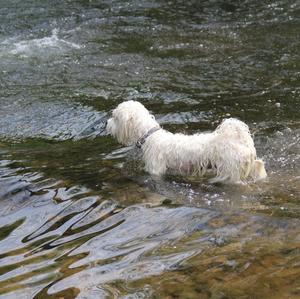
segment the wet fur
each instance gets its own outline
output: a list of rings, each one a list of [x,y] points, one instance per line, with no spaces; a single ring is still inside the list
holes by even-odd
[[[201,133],[192,135],[174,134],[163,129],[158,130],[147,138],[141,149],[146,171],[153,175],[162,176],[168,171],[177,172],[183,175],[190,175],[203,176],[211,172],[214,176],[211,182],[241,183],[249,180],[256,181],[267,177],[263,161],[257,158],[253,140],[250,134],[248,126],[241,121],[233,118],[229,118],[224,120],[213,133]],[[120,104],[113,110],[112,117],[108,120],[107,127],[108,133],[115,137],[122,144],[127,145],[133,145],[146,133],[152,128],[159,125],[155,119],[143,105],[136,101],[127,101]]]

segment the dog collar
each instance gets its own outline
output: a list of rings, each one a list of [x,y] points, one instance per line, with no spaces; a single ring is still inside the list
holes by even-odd
[[[145,142],[147,138],[155,132],[161,129],[160,127],[153,127],[140,138],[138,140],[136,143],[136,147],[139,148],[143,147],[142,146]]]

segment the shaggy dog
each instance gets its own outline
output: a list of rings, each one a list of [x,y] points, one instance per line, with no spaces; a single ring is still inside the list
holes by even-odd
[[[214,177],[211,181],[213,183],[219,182],[230,183],[243,183],[249,180],[256,181],[266,177],[266,173],[263,161],[257,158],[253,140],[251,137],[248,126],[243,122],[233,118],[225,119],[217,128],[214,132],[189,135],[171,133],[161,128],[153,115],[140,103],[136,101],[127,101],[120,104],[113,111],[112,116],[107,122],[107,132],[116,138],[122,145],[136,145],[142,152],[146,171],[153,175],[161,176],[168,171],[175,172],[185,175],[193,175],[202,176],[210,172]]]

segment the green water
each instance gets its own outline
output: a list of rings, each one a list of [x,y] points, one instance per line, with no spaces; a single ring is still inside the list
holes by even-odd
[[[148,1],[32,1],[0,1],[0,298],[261,298],[300,298],[300,292],[300,88],[300,7],[298,1]],[[173,132],[191,133],[213,130],[225,116],[237,117],[246,122],[253,133],[258,154],[266,163],[268,179],[257,184],[242,186],[210,185],[206,179],[167,176],[161,181],[153,180],[142,168],[137,152],[124,148],[104,132],[104,124],[112,109],[120,102],[131,99],[140,101],[152,112],[163,127]]]

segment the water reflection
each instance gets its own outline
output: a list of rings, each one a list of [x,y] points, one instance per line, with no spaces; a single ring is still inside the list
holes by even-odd
[[[216,216],[216,212],[186,207],[171,209],[161,207],[151,208],[146,205],[132,205],[126,208],[118,206],[114,201],[102,200],[100,196],[88,196],[90,191],[80,188],[66,189],[55,184],[47,184],[43,178],[26,174],[13,181],[7,179],[7,175],[4,167],[1,182],[4,188],[9,187],[14,194],[22,193],[26,185],[26,190],[40,195],[31,195],[27,203],[26,207],[18,205],[24,199],[19,197],[8,202],[1,202],[2,205],[15,207],[7,213],[1,213],[1,222],[6,224],[1,228],[1,235],[5,243],[2,247],[1,262],[1,294],[21,288],[30,288],[34,285],[41,285],[45,283],[56,282],[51,289],[56,293],[68,287],[72,288],[74,282],[82,284],[82,288],[102,282],[109,282],[116,279],[125,279],[129,275],[134,275],[139,267],[136,261],[142,262],[143,256],[166,243],[175,241],[182,236],[204,228],[208,220]],[[144,270],[138,270],[137,276],[159,273],[181,260],[196,253],[181,252],[178,256],[164,257],[163,261],[157,260],[157,266],[146,258],[145,265],[149,263],[150,269]],[[92,277],[101,273],[98,282],[81,278],[85,277]],[[11,219],[18,219],[13,223],[8,224]],[[58,282],[63,279],[62,286]],[[73,276],[78,272],[79,276]]]
[[[268,285],[271,280],[269,267],[282,267],[282,273],[277,271],[278,278],[277,283],[284,294],[296,292],[293,288],[286,290],[281,284],[282,275],[286,275],[290,281],[295,281],[299,273],[297,269],[297,250],[299,239],[299,213],[296,202],[286,198],[286,204],[278,199],[268,200],[271,196],[280,196],[281,187],[273,188],[273,181],[249,186],[212,186],[204,180],[170,177],[162,181],[155,181],[143,173],[139,178],[128,175],[131,158],[127,162],[128,149],[119,150],[106,156],[100,155],[98,168],[102,169],[97,179],[102,180],[99,190],[76,185],[71,181],[50,179],[45,173],[68,177],[68,172],[73,172],[74,168],[64,166],[63,173],[58,167],[54,173],[52,166],[57,164],[56,160],[64,160],[71,165],[75,165],[73,158],[68,162],[61,153],[67,152],[73,142],[48,144],[49,153],[55,148],[57,155],[44,158],[40,153],[40,147],[44,148],[43,143],[31,142],[25,146],[28,157],[22,160],[2,160],[0,185],[2,190],[0,230],[1,241],[0,270],[1,275],[0,290],[5,299],[16,295],[26,298],[64,297],[68,298],[96,296],[126,296],[158,293],[164,296],[184,296],[185,292],[197,295],[217,294],[224,292],[238,296],[229,289],[222,277],[232,276],[241,294],[248,293],[253,282],[243,283],[237,273],[259,280],[262,276]],[[80,164],[81,174],[93,172],[91,165],[97,161],[98,151],[88,158],[92,162]],[[127,176],[126,180],[111,181],[112,167],[106,172],[103,168],[109,162],[116,166],[121,162],[123,166],[115,168],[117,177]],[[16,144],[15,149],[1,155],[18,158],[24,151],[24,144]],[[170,280],[188,280],[183,289],[172,288],[172,292],[167,292]],[[198,283],[208,286],[215,280],[223,281],[215,290],[197,289]],[[87,144],[77,142],[73,152],[82,152]],[[290,183],[295,192],[299,192],[295,179]],[[34,170],[44,164],[44,175]],[[163,287],[155,284],[156,277],[163,282]],[[280,266],[282,262],[288,260],[288,264]],[[260,293],[266,292],[262,284]],[[272,215],[267,217],[262,214]]]

